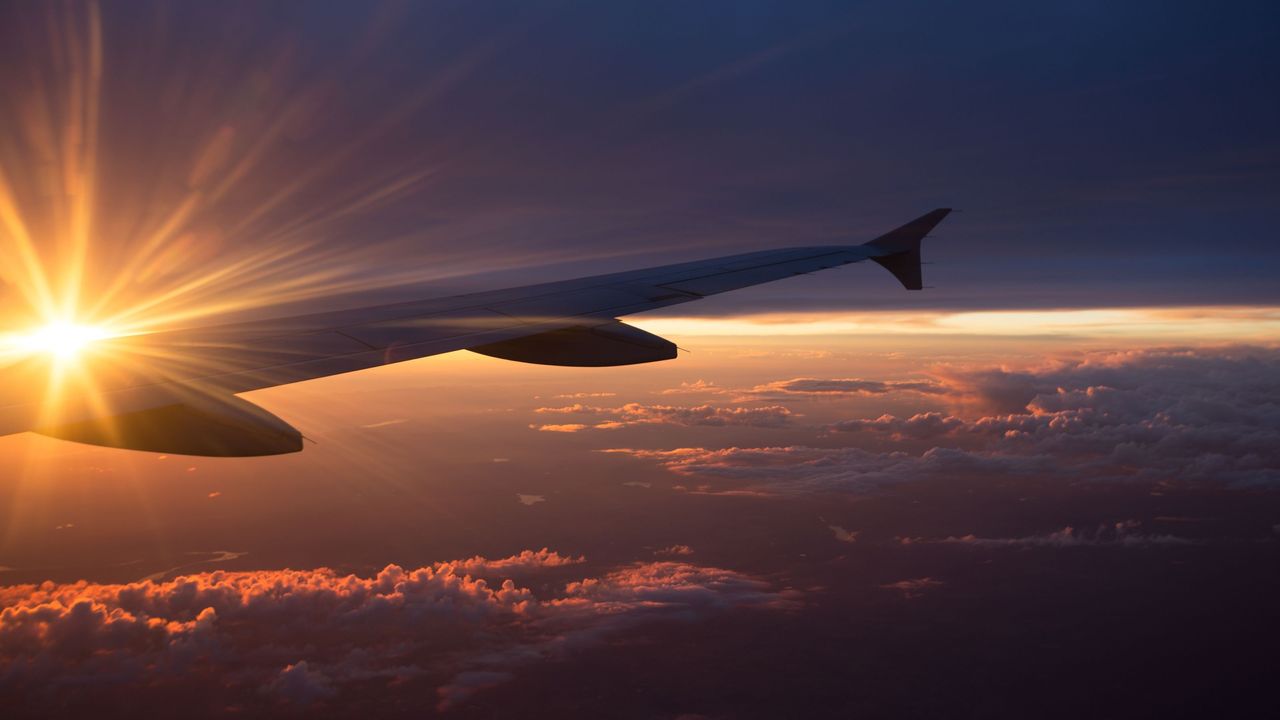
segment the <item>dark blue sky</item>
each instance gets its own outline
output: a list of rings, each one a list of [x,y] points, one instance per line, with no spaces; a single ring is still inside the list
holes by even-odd
[[[395,186],[380,203],[311,228],[308,239],[330,248],[368,248],[360,274],[421,267],[431,276],[561,263],[554,269],[503,274],[517,282],[791,244],[865,239],[936,206],[963,208],[929,244],[931,292],[910,296],[863,268],[718,301],[707,310],[833,306],[1030,307],[1275,303],[1280,255],[1272,224],[1280,189],[1280,55],[1275,39],[1280,12],[1269,2],[703,2],[515,3],[112,5],[104,7],[103,204],[140,209],[95,240],[129,245],[145,218],[189,186],[194,158],[225,127],[233,160],[266,147],[231,193],[199,210],[191,225],[219,228],[223,244],[262,244],[299,218]],[[45,52],[39,16],[6,23],[15,61]],[[301,184],[260,217],[252,215],[267,197],[296,180]],[[21,168],[29,156],[6,144],[5,164]]]

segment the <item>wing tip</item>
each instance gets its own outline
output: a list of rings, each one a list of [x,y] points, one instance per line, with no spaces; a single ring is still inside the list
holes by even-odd
[[[937,208],[863,245],[879,252],[869,258],[891,272],[907,290],[923,290],[920,246],[921,240],[952,212],[953,208]]]
[[[869,247],[881,250],[888,254],[914,251],[918,251],[921,239],[934,229],[949,214],[953,212],[953,208],[937,208],[903,225],[888,232],[865,244]]]

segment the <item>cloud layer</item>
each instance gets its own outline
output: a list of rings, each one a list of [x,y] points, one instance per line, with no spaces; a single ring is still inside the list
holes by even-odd
[[[7,694],[40,703],[144,693],[214,693],[245,707],[341,705],[344,687],[369,683],[388,688],[411,682],[435,686],[440,709],[448,709],[479,690],[502,682],[523,664],[592,643],[645,620],[685,620],[736,607],[785,608],[793,602],[762,581],[733,571],[678,562],[638,563],[565,584],[558,593],[540,597],[504,576],[553,572],[584,562],[543,549],[494,560],[478,557],[408,570],[392,564],[367,579],[326,569],[204,573],[162,582],[143,581],[120,586],[87,582],[0,587],[0,686]]]
[[[951,407],[949,412],[930,411],[903,418],[892,415],[834,423],[829,429],[834,438],[846,437],[858,447],[681,448],[669,450],[611,450],[657,461],[677,475],[744,483],[772,492],[851,489],[859,490],[916,479],[965,475],[1014,475],[1073,480],[1132,480],[1154,482],[1210,482],[1239,487],[1280,484],[1280,351],[1268,348],[1232,347],[1194,350],[1171,349],[1092,354],[1030,370],[944,368],[937,371],[937,397]]]

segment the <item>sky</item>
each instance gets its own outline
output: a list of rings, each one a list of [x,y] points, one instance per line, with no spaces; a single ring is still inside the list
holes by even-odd
[[[629,367],[577,369],[524,365],[461,352],[247,394],[307,437],[303,453],[265,458],[199,458],[98,448],[27,434],[0,437],[0,703],[7,717],[227,716],[410,717],[606,716],[631,718],[1200,716],[1265,707],[1277,638],[1280,544],[1280,249],[1271,226],[1280,186],[1280,60],[1273,3],[1125,2],[277,3],[4,5],[0,16],[0,322],[6,332],[67,318],[143,332],[532,283],[762,249],[865,241],[935,207],[959,208],[924,242],[926,290],[907,293],[882,269],[863,263],[630,318],[683,348],[677,360]]]

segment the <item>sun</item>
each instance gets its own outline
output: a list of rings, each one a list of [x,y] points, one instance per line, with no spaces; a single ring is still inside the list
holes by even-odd
[[[67,360],[73,358],[95,342],[108,338],[113,335],[103,327],[64,321],[53,321],[31,332],[18,336],[15,343],[22,349],[30,353],[40,353],[50,355],[59,360]]]

